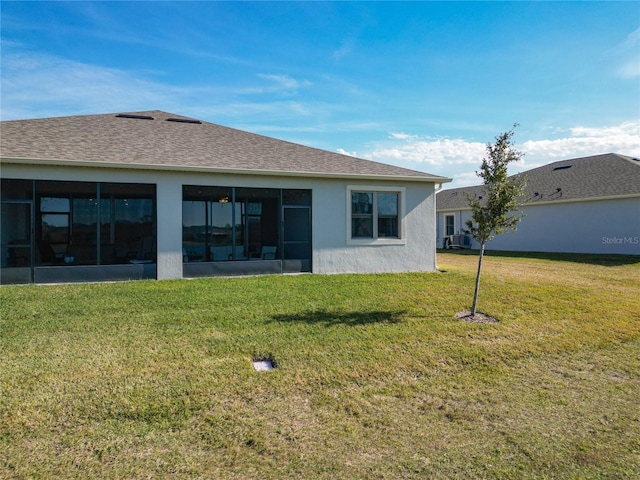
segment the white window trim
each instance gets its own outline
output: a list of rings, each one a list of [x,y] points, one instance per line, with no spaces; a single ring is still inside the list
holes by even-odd
[[[456,231],[457,221],[455,213],[444,213],[443,223],[444,227],[444,235],[442,236],[448,236],[447,229],[447,217],[453,217],[453,233],[451,234],[456,234]]]
[[[406,225],[405,221],[406,187],[359,185],[347,185],[346,200],[347,245],[406,245]],[[391,238],[387,237],[381,238],[352,238],[352,204],[352,192],[398,193],[399,203],[398,207],[399,223],[398,227],[399,231],[399,238]],[[374,228],[375,235],[378,231]]]

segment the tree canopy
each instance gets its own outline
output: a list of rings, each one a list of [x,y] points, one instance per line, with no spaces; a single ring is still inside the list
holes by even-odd
[[[487,156],[483,159],[480,169],[476,174],[483,179],[484,195],[474,198],[467,196],[472,212],[472,218],[465,223],[468,233],[482,245],[491,240],[497,235],[509,230],[515,230],[517,224],[525,214],[521,213],[512,213],[518,210],[518,199],[523,193],[526,179],[523,174],[508,178],[507,168],[509,164],[520,160],[524,155],[513,147],[512,138],[516,124],[513,129],[498,136],[495,143],[487,145]]]
[[[477,175],[483,179],[484,194],[475,198],[467,196],[472,213],[471,218],[465,222],[466,228],[465,233],[471,234],[476,241],[480,243],[480,250],[477,275],[471,314],[472,317],[476,315],[477,302],[484,251],[486,243],[498,235],[510,230],[515,230],[518,222],[523,218],[523,212],[515,213],[518,209],[518,198],[523,194],[526,181],[524,174],[508,178],[507,168],[510,163],[520,161],[524,154],[514,148],[512,139],[517,123],[512,129],[496,137],[495,144],[487,144],[487,156],[483,158],[480,170]]]

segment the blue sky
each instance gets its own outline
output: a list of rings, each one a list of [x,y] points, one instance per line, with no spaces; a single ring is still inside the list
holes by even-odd
[[[486,144],[516,123],[515,146],[526,154],[523,162],[512,169],[512,173],[561,159],[611,152],[640,157],[640,2],[275,2],[1,2],[1,120],[160,109],[303,144],[454,178],[446,187],[475,184]]]

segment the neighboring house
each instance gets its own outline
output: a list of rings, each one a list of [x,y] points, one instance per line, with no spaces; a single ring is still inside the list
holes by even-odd
[[[1,225],[0,282],[7,283],[120,280],[146,278],[167,279],[204,276],[294,272],[315,272],[319,273],[432,271],[436,269],[435,187],[451,179],[312,148],[159,111],[94,115],[0,122]]]
[[[560,161],[524,172],[527,178],[526,194],[521,200],[521,209],[526,215],[517,226],[517,231],[499,235],[487,244],[486,249],[512,251],[623,254],[640,255],[640,160],[630,157],[612,153]],[[483,197],[483,186],[440,190],[437,195],[437,231],[439,246],[443,246],[445,236],[463,233],[466,221],[472,216],[465,193],[473,198]],[[469,247],[480,248],[476,241],[471,241]]]

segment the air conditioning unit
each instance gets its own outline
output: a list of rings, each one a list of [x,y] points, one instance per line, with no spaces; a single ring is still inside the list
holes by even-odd
[[[457,234],[452,235],[444,236],[443,243],[443,249],[457,249],[462,248],[467,249],[471,248],[471,238],[469,235]]]

